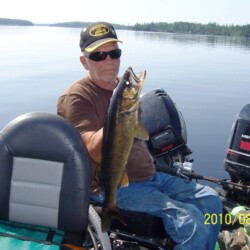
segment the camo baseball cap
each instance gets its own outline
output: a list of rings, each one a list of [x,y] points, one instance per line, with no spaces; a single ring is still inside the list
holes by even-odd
[[[80,44],[81,51],[92,52],[100,46],[106,43],[111,42],[121,42],[118,38],[116,34],[116,32],[114,28],[110,23],[104,22],[97,22],[92,24],[87,27],[85,27],[81,30],[80,37]]]

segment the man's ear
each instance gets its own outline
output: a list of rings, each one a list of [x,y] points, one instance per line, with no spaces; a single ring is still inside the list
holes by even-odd
[[[86,57],[82,55],[80,55],[80,61],[83,66],[86,70],[88,70],[88,66]]]

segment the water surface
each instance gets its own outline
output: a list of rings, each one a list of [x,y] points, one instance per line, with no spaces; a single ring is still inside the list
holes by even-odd
[[[125,31],[119,30],[117,35],[124,42],[120,45],[123,51],[120,75],[131,65],[135,71],[147,70],[147,77],[143,91],[143,93],[155,88],[164,88],[180,109],[185,119],[188,131],[188,144],[193,152],[194,166],[197,171],[220,178],[229,177],[223,168],[223,162],[232,125],[236,115],[246,103],[250,103],[250,40],[245,38],[234,38],[211,36],[189,35]],[[16,27],[0,26],[0,129],[17,116],[24,113],[33,111],[56,112],[56,104],[58,96],[72,83],[86,74],[79,61],[80,50],[78,46],[80,29],[48,27]]]

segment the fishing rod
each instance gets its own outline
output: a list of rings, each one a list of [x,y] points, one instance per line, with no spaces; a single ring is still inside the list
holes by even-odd
[[[214,177],[203,175],[192,170],[192,163],[190,162],[183,162],[185,163],[178,162],[174,162],[173,167],[165,166],[158,166],[157,169],[159,171],[166,172],[170,174],[174,175],[190,180],[194,179],[197,180],[203,180],[211,182],[222,186],[231,190],[233,190],[241,192],[248,195],[250,194],[250,186],[245,184],[237,183],[227,179],[222,180]]]

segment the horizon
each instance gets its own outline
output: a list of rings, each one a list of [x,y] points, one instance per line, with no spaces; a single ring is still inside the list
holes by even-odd
[[[133,26],[137,24],[142,24],[159,23],[170,23],[168,24],[181,22],[192,23],[206,25],[210,24],[211,23],[215,23],[216,25],[223,26],[236,26],[239,24],[219,24],[215,22],[211,21],[207,22],[209,23],[190,22],[186,21],[183,21],[179,20],[181,21],[167,22],[162,21],[158,22],[150,21],[142,23],[139,22],[132,25],[128,25],[119,23],[111,23],[114,25],[129,26]],[[12,18],[0,17],[0,19],[16,20],[19,21],[26,21],[30,22],[34,25],[43,25],[47,26],[51,25],[69,23],[92,23],[96,21],[64,21],[53,23],[36,23],[31,20],[24,19]],[[240,26],[250,25],[250,22],[245,24],[239,25]]]

